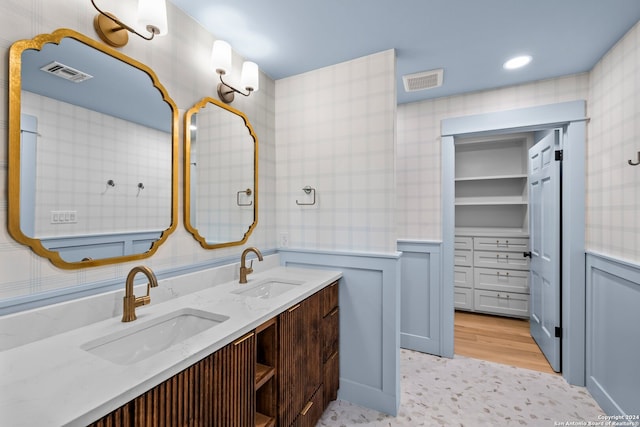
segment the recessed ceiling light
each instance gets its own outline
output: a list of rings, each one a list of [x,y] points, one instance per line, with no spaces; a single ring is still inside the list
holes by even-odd
[[[525,56],[520,56],[512,58],[507,61],[503,64],[503,68],[509,70],[511,70],[523,67],[530,63],[532,59],[532,57],[528,55],[523,55]]]

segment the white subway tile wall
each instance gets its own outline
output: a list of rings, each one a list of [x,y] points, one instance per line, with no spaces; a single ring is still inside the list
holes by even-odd
[[[587,170],[587,249],[616,258],[640,264],[640,166],[629,165],[627,161],[637,162],[640,149],[640,24],[636,24],[604,57],[593,69],[590,75],[590,93],[588,107],[589,114]]]
[[[397,168],[398,192],[398,237],[409,239],[441,240],[442,215],[441,198],[441,139],[440,124],[442,119],[578,100],[586,100],[588,96],[589,82],[588,73],[569,76],[510,87],[400,105],[398,107]]]
[[[276,81],[277,187],[277,231],[288,235],[288,245],[292,247],[342,251],[396,252],[395,190],[395,52],[390,50]],[[296,202],[313,203],[313,193],[307,195],[301,189],[308,185],[316,189],[316,205],[299,206]]]
[[[16,243],[8,233],[6,225],[0,226],[0,300],[70,287],[110,279],[123,279],[133,265],[144,264],[158,271],[205,262],[237,255],[239,260],[242,246],[215,250],[204,250],[183,226],[182,172],[182,119],[184,112],[204,96],[216,97],[217,76],[210,68],[210,54],[214,37],[168,1],[169,34],[149,42],[134,36],[130,37],[129,44],[119,50],[124,54],[150,67],[179,108],[180,148],[178,227],[152,257],[144,260],[81,270],[65,270],[55,267],[47,260],[36,255],[27,247]],[[69,28],[98,40],[92,24],[95,11],[90,2],[83,0],[38,0],[32,1],[8,0],[0,3],[0,99],[8,98],[8,49],[14,41],[32,38],[39,33],[49,33],[59,28]],[[275,83],[263,74],[260,83],[260,91],[245,99],[238,96],[232,105],[247,115],[258,137],[260,147],[259,156],[259,223],[246,244],[264,249],[273,248],[276,242],[275,225]],[[8,113],[6,101],[0,104],[0,224],[7,224],[8,202],[6,198]],[[124,19],[129,16],[134,23],[137,0],[123,0],[110,5],[109,10]],[[242,60],[235,56],[233,75],[239,75]]]

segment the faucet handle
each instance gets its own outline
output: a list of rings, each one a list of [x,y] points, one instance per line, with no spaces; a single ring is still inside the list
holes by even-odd
[[[137,297],[135,299],[135,306],[138,307],[150,304],[150,302],[151,300],[149,295],[145,295],[147,296]]]
[[[253,260],[250,260],[250,264],[248,268],[247,266],[247,274],[252,273],[253,271],[252,264],[253,266]]]

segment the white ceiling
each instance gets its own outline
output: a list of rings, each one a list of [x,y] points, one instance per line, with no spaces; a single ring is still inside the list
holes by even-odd
[[[522,83],[588,71],[640,18],[640,0],[318,0],[169,0],[201,24],[216,37],[228,41],[236,52],[259,65],[262,71],[276,80],[389,49],[397,49],[397,90],[398,104]],[[418,92],[405,93],[402,83],[402,75],[438,68],[444,68],[444,83],[441,87]],[[528,67],[514,71],[504,71],[502,65],[505,60],[517,54],[530,54],[534,59]]]

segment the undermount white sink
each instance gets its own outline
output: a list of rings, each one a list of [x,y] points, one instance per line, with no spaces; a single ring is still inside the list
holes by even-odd
[[[145,359],[229,319],[228,316],[190,308],[184,308],[145,322],[135,323],[131,327],[88,342],[81,346],[82,349],[102,358],[121,365],[129,365]]]
[[[280,295],[286,292],[294,289],[298,286],[303,284],[306,282],[299,281],[275,279],[266,279],[254,284],[246,285],[243,288],[232,291],[232,293],[262,299],[269,299]]]

